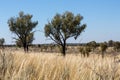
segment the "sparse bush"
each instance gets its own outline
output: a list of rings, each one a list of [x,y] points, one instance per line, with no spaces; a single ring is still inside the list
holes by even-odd
[[[81,58],[83,54],[84,58],[85,56],[85,52],[84,47],[80,47],[79,50],[81,53]]]
[[[117,53],[118,52],[120,51],[120,42],[116,41],[118,42],[114,42],[114,49]]]
[[[91,48],[88,46],[84,46],[86,47],[80,47],[79,50],[81,53],[81,57],[83,54],[84,58],[85,56],[89,57],[89,53],[91,52]]]
[[[91,48],[88,46],[85,47],[85,52],[87,55],[88,58],[89,56],[90,51],[91,53]]]
[[[104,58],[104,52],[105,52],[107,48],[107,44],[105,43],[101,43],[100,46],[102,54],[102,58]]]
[[[91,48],[94,53],[95,48],[96,50],[97,44],[95,41],[90,41],[92,42],[87,43],[87,46],[91,47]]]
[[[109,47],[113,47],[114,45],[114,41],[113,40],[109,40],[108,43],[108,44]]]
[[[3,38],[1,38],[0,41],[0,47],[4,48],[5,39]]]

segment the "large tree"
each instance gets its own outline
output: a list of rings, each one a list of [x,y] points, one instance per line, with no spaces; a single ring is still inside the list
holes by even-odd
[[[28,43],[29,40],[28,39],[31,34],[32,34],[33,37],[33,30],[36,26],[38,23],[37,21],[34,22],[31,20],[33,16],[29,14],[24,14],[24,12],[20,12],[18,17],[11,17],[8,21],[10,31],[16,34],[18,38],[15,39],[18,40],[21,42],[23,47],[24,47],[24,50],[25,52],[28,51],[28,47],[29,41]]]
[[[71,37],[74,37],[76,40],[81,33],[82,32],[83,32],[86,27],[86,24],[82,24],[81,26],[81,22],[83,18],[80,14],[75,15],[71,12],[65,12],[65,13],[61,15],[62,14],[56,14],[52,20],[50,20],[52,21],[47,23],[49,24],[46,24],[44,28],[45,32],[45,36],[48,37],[49,37],[58,44],[62,47],[62,52],[65,57],[66,54],[66,40]]]

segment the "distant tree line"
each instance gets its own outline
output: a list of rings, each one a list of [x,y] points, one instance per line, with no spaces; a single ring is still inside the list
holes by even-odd
[[[110,40],[108,42],[104,42],[98,43],[94,41],[91,41],[85,44],[81,47],[79,49],[82,55],[83,54],[85,58],[85,55],[89,56],[90,51],[91,52],[94,52],[96,48],[98,48],[99,47],[101,52],[102,58],[104,58],[105,53],[108,47],[112,47],[115,52],[120,52],[120,41],[116,41]]]

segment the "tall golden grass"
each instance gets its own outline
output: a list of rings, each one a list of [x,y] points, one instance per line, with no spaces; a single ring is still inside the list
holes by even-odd
[[[67,54],[66,57],[64,57],[57,53],[25,53],[21,51],[4,51],[0,53],[0,80],[120,80],[120,64],[117,58],[119,58],[119,55],[118,57],[114,56],[107,56],[103,59],[99,56],[95,54],[90,55],[90,57],[81,57],[81,55]]]

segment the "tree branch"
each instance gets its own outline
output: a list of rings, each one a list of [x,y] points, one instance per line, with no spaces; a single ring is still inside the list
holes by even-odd
[[[53,37],[49,35],[50,38],[57,43],[57,44],[62,45],[62,44],[61,40],[60,42],[56,41]]]

